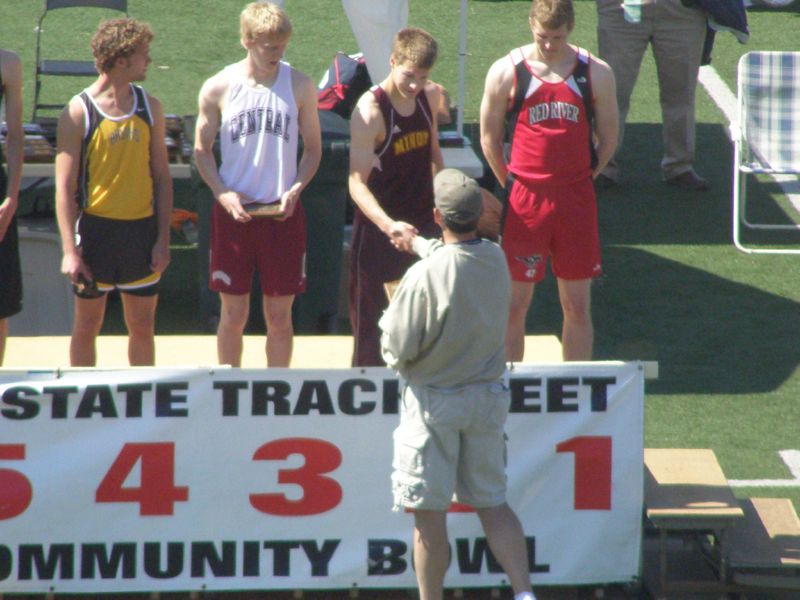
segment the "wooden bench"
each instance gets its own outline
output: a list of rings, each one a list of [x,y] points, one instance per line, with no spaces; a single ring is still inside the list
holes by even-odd
[[[752,498],[741,501],[745,516],[744,521],[731,531],[729,538],[729,561],[732,579],[735,584],[744,588],[753,587],[763,587],[779,589],[800,589],[800,520],[790,499],[783,498]]]
[[[730,488],[713,451],[709,449],[644,449],[645,473],[645,516],[659,532],[659,587],[658,598],[665,598],[668,591],[727,591],[727,571],[726,538],[729,529],[744,518],[744,513]],[[711,540],[713,565],[718,575],[717,581],[681,581],[668,579],[667,548],[667,535],[687,532],[695,534],[708,534]]]

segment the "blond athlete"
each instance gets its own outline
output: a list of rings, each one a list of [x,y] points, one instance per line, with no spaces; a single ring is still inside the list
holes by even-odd
[[[145,79],[150,60],[149,49],[153,34],[148,25],[129,18],[101,22],[92,40],[92,48],[99,77],[89,87],[71,100],[60,116],[57,131],[56,182],[56,208],[63,252],[61,270],[75,286],[76,299],[69,360],[73,366],[93,366],[96,362],[95,340],[103,324],[108,292],[115,288],[121,292],[124,317],[129,334],[128,357],[131,365],[153,365],[155,361],[154,326],[160,276],[169,264],[169,226],[173,200],[165,138],[165,119],[161,103],[134,83]]]
[[[267,327],[266,356],[268,366],[288,366],[292,356],[293,334],[291,312],[294,296],[305,290],[305,220],[300,195],[317,170],[321,156],[321,138],[315,85],[309,78],[281,60],[293,29],[283,10],[270,2],[253,2],[246,6],[240,16],[241,43],[247,53],[244,59],[227,67],[206,81],[200,90],[194,152],[198,170],[216,199],[212,212],[210,278],[210,288],[220,294],[221,312],[217,338],[218,359],[221,364],[241,365],[243,334],[249,315],[250,293],[254,271],[258,272],[261,284],[263,313]],[[250,216],[247,207],[256,203],[279,204],[284,216],[280,219]],[[212,148],[219,132],[222,164],[217,165]],[[297,164],[298,138],[303,140],[303,155]]]

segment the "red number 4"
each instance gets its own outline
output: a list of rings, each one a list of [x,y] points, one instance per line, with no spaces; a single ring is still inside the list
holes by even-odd
[[[99,503],[130,502],[139,504],[139,511],[141,516],[161,516],[174,514],[174,502],[188,501],[188,487],[174,485],[174,466],[175,450],[174,443],[162,442],[158,443],[126,443],[96,490],[95,500]],[[140,462],[141,481],[139,487],[125,487],[125,482],[135,467]]]

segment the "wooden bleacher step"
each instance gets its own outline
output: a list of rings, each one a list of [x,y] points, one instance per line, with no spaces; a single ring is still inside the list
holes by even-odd
[[[679,526],[685,521],[696,523],[700,521],[713,525],[718,520],[738,519],[743,517],[743,512],[731,489],[712,449],[670,449],[645,449],[644,454],[646,473],[645,503],[648,518],[656,524],[668,524],[673,521]]]
[[[729,537],[729,560],[733,582],[742,587],[762,587],[789,590],[800,590],[800,521],[791,500],[784,498],[749,498],[741,501],[745,516],[742,522],[733,529]]]
[[[656,599],[667,598],[668,593],[674,591],[728,591],[726,541],[730,528],[744,518],[744,513],[732,491],[712,449],[644,449],[645,473],[645,516],[658,531],[659,537],[658,587]],[[667,550],[667,537],[671,535],[684,536],[688,534],[708,536],[712,545],[710,556],[717,576],[716,581],[674,580],[668,577]]]

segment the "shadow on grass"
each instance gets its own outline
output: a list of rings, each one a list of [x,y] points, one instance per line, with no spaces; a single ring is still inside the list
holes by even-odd
[[[710,181],[711,190],[704,192],[688,192],[662,182],[660,167],[662,149],[660,124],[633,123],[626,127],[625,142],[620,156],[621,174],[620,185],[599,192],[601,237],[604,242],[635,245],[650,244],[668,245],[731,244],[731,224],[733,148],[722,125],[702,124],[697,125],[696,170]],[[771,181],[754,182],[750,177],[748,200],[749,217],[767,223],[791,223],[792,219],[776,199],[782,196],[781,186]],[[779,233],[757,234],[757,238],[766,243],[800,244],[800,233]]]
[[[769,392],[779,388],[794,372],[800,360],[800,305],[796,302],[751,286],[741,284],[640,249],[614,246],[604,248],[604,276],[596,281],[593,290],[593,308],[595,328],[595,359],[600,360],[650,360],[659,362],[660,378],[647,386],[650,392],[662,394],[745,394]],[[549,277],[537,288],[526,327],[530,334],[554,334],[560,331],[561,316],[553,277]]]

